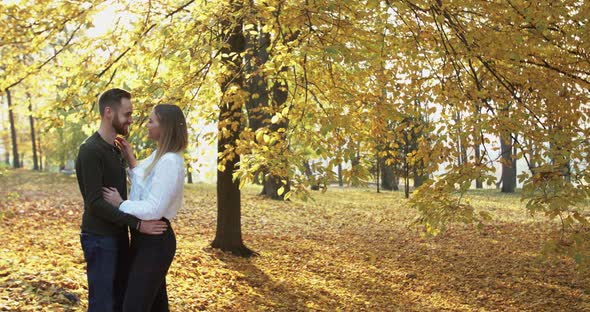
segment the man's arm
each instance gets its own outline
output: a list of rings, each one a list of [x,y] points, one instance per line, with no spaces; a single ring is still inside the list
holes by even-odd
[[[101,159],[98,152],[94,151],[86,146],[82,146],[79,152],[79,156],[81,174],[83,178],[81,182],[83,184],[85,195],[85,203],[88,208],[90,213],[102,219],[118,225],[127,225],[132,228],[136,229],[138,225],[139,219],[129,214],[122,212],[117,208],[105,201],[102,195],[103,168]]]

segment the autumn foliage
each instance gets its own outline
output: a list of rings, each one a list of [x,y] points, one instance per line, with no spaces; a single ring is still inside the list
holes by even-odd
[[[260,256],[246,259],[212,249],[208,246],[215,233],[215,187],[200,184],[186,187],[184,206],[174,224],[178,239],[178,251],[168,276],[171,309],[175,311],[221,311],[234,310],[257,311],[361,311],[418,311],[451,310],[555,311],[567,306],[569,311],[584,311],[590,309],[590,276],[575,270],[575,263],[570,257],[547,257],[540,252],[552,224],[527,217],[513,195],[493,195],[487,191],[473,194],[476,209],[492,210],[500,217],[480,228],[459,224],[452,224],[445,234],[433,239],[424,237],[416,227],[409,226],[417,214],[404,203],[401,193],[376,193],[370,190],[336,190],[315,196],[315,201],[271,202],[258,198],[256,188],[247,188],[244,195],[243,224],[246,239]],[[84,262],[78,237],[81,206],[74,178],[23,171],[10,171],[0,179],[1,194],[0,231],[2,256],[0,260],[0,311],[83,311],[87,302]]]
[[[272,306],[273,299],[256,287],[270,283],[283,295],[296,286],[280,281],[290,275],[280,271],[295,262],[263,262],[269,245],[289,255],[280,243],[295,233],[248,228],[272,210],[274,219],[267,224],[286,224],[302,234],[325,218],[326,233],[313,229],[315,241],[337,240],[327,253],[343,263],[362,263],[364,247],[338,247],[358,236],[374,238],[373,254],[396,259],[401,240],[408,243],[411,255],[434,253],[441,249],[446,260],[434,256],[410,258],[423,272],[410,271],[385,277],[375,273],[381,269],[392,272],[409,258],[364,266],[351,273],[382,277],[380,281],[365,281],[383,292],[371,295],[353,285],[353,278],[328,285],[339,291],[329,292],[323,269],[341,277],[320,259],[318,284],[312,287],[308,279],[296,285],[320,291],[313,296],[329,308],[342,301],[349,307],[385,309],[383,302],[405,302],[441,286],[436,281],[454,281],[467,285],[485,278],[497,288],[497,303],[514,302],[514,309],[543,309],[566,299],[568,308],[587,294],[575,283],[572,297],[547,295],[542,289],[571,294],[556,284],[589,269],[590,121],[590,3],[583,1],[379,0],[217,1],[187,0],[114,1],[0,1],[0,93],[3,99],[1,140],[6,162],[17,168],[38,153],[40,169],[63,170],[82,140],[97,128],[96,96],[110,86],[132,90],[136,123],[128,138],[142,157],[154,149],[142,128],[153,105],[171,102],[184,108],[191,134],[187,173],[204,159],[195,150],[204,144],[217,145],[216,170],[224,194],[190,193],[187,216],[177,223],[193,238],[202,229],[191,228],[189,219],[202,226],[200,215],[217,204],[218,238],[214,246],[248,256],[261,251],[261,259],[238,260],[210,251],[195,251],[214,262],[222,256],[230,268],[262,261],[254,282],[247,277],[234,280],[239,289],[258,289],[251,302]],[[28,189],[38,195],[42,185],[10,183],[24,172],[12,172],[1,197],[3,223],[19,229],[6,234],[34,241],[24,229],[60,226],[59,235],[74,234],[77,217],[72,188],[63,197],[71,199],[71,224],[65,225],[54,211],[66,199],[41,195],[21,200]],[[487,291],[480,302],[452,287],[453,291],[422,305],[426,308],[494,308]],[[332,189],[336,183],[357,188],[376,182],[391,189],[403,187],[405,200],[383,196],[364,210],[368,194]],[[306,198],[324,198],[335,203],[308,209],[320,218],[284,220]],[[515,193],[504,211],[496,209],[496,201],[482,199],[495,191],[472,191],[493,186],[505,193]],[[548,269],[529,257],[537,252],[570,258]],[[548,274],[541,287],[517,291],[527,302],[511,297],[507,289],[526,283],[540,285],[542,271]],[[241,192],[258,186],[265,197],[294,202],[266,202]],[[279,305],[308,300],[306,291],[290,293],[290,300],[278,295]],[[19,241],[9,240],[18,253],[1,261],[29,259]],[[445,244],[465,246],[477,261],[466,265],[466,254]],[[507,210],[536,218],[519,224]],[[307,250],[304,238],[287,250]],[[354,220],[357,232],[346,232],[346,220]],[[233,228],[234,238],[223,237],[222,226]],[[18,292],[34,287],[19,278]],[[63,247],[79,252],[73,241],[62,242]],[[243,238],[239,227],[242,207],[245,220]],[[391,249],[381,250],[388,237],[392,233]],[[483,286],[461,288],[469,294]],[[80,289],[73,283],[58,289]],[[398,300],[380,300],[387,293]],[[435,271],[435,277],[418,280]],[[393,209],[389,216],[379,209]],[[445,269],[456,274],[443,277]],[[346,203],[337,204],[341,194]],[[181,254],[179,263],[187,263]]]

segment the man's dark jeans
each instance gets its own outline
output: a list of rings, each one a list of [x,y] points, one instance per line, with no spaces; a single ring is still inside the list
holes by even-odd
[[[87,264],[87,275],[89,291],[88,300],[88,312],[118,312],[122,310],[122,305],[127,284],[127,278],[129,267],[130,252],[129,249],[129,239],[127,233],[116,236],[106,236],[82,232],[80,238],[85,260]]]

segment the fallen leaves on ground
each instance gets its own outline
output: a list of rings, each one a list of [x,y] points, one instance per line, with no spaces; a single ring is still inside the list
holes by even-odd
[[[366,189],[330,189],[326,194],[314,193],[314,200],[285,202],[263,200],[257,196],[258,187],[247,187],[243,193],[243,237],[248,246],[259,253],[258,257],[243,259],[209,248],[215,232],[216,199],[215,186],[199,184],[186,186],[184,207],[173,224],[178,240],[177,253],[168,276],[171,311],[445,311],[590,311],[590,276],[575,270],[575,263],[569,258],[544,258],[539,253],[554,224],[529,219],[517,196],[499,196],[493,190],[474,193],[475,205],[500,217],[478,231],[474,226],[456,224],[437,238],[424,238],[419,230],[409,225],[416,216],[398,192],[379,193]],[[79,228],[82,206],[75,178],[59,175],[18,170],[8,172],[0,178],[0,311],[84,311],[87,303],[85,266],[79,241]]]

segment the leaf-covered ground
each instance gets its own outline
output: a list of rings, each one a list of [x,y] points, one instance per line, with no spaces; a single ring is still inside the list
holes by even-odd
[[[417,214],[407,207],[401,193],[377,193],[373,190],[330,189],[326,194],[314,194],[314,201],[277,202],[261,200],[256,195],[258,188],[247,188],[243,193],[243,230],[245,243],[261,255],[254,258],[242,259],[210,249],[208,245],[214,236],[216,210],[214,185],[191,185],[186,187],[185,204],[174,224],[179,247],[168,278],[171,309],[175,311],[422,311],[590,311],[590,277],[576,270],[571,258],[541,258],[540,251],[552,227],[540,218],[535,221],[527,216],[517,196],[502,196],[493,191],[475,193],[475,204],[499,217],[479,230],[472,226],[455,224],[445,233],[435,238],[423,238],[417,228],[409,226]],[[59,175],[10,170],[0,179],[0,311],[85,311],[87,298],[84,264],[78,236],[82,206],[75,179]]]

